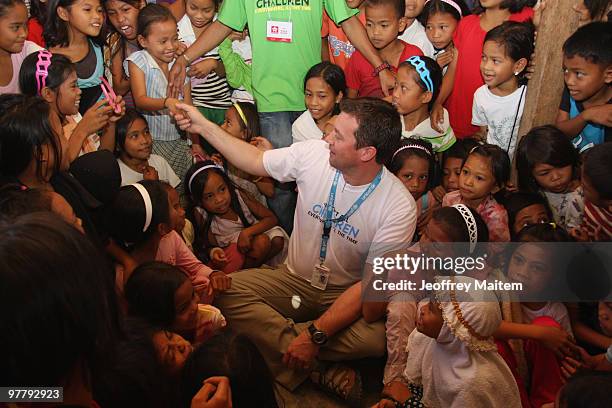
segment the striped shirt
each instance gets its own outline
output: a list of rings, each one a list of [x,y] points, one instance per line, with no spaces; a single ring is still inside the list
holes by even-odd
[[[608,241],[612,241],[612,213],[604,208],[596,206],[589,201],[585,200],[584,209],[583,226],[586,230],[590,240]]]
[[[168,82],[166,76],[152,56],[145,50],[141,50],[133,53],[124,60],[124,70],[129,78],[128,62],[131,62],[143,72],[145,77],[146,91],[148,97],[162,99],[166,98]],[[181,132],[172,121],[168,109],[156,111],[143,111],[141,112],[146,118],[152,136],[154,140],[163,141],[173,141],[181,138]],[[172,66],[173,62],[169,64],[169,70]]]
[[[217,109],[227,109],[232,105],[231,96],[231,91],[226,79],[219,76],[213,71],[205,78],[191,78],[191,93],[193,105],[203,107]],[[177,24],[179,33],[179,40],[189,46],[196,41],[196,37],[190,21],[186,14]],[[193,65],[205,59],[214,58],[212,59],[221,60],[218,51],[218,47],[216,47],[204,55],[203,57],[192,62]]]

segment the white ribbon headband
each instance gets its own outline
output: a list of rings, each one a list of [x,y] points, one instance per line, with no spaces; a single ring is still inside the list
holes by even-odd
[[[138,191],[142,197],[144,202],[145,208],[145,222],[142,232],[146,232],[149,227],[151,223],[152,217],[152,203],[150,195],[146,189],[143,185],[138,183],[135,183],[130,185],[135,187]]]
[[[196,170],[189,179],[188,186],[190,192],[192,190],[191,186],[193,181],[198,174],[205,170],[215,168],[219,169],[222,171],[224,171],[223,167],[220,166],[215,164],[210,164],[212,165],[206,165]]]
[[[396,150],[392,157],[392,161],[398,153],[404,150],[409,149],[418,149],[423,151],[429,156],[431,156],[431,152],[428,149],[421,145],[415,144],[410,144],[401,147],[397,150]]]
[[[478,237],[477,232],[477,226],[476,221],[472,213],[466,205],[462,204],[456,204],[451,206],[456,209],[457,209],[463,218],[465,223],[468,230],[470,242],[470,247],[469,252],[472,253],[475,248],[477,241]]]

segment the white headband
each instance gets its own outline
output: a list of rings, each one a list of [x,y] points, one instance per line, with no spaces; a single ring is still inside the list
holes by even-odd
[[[423,151],[428,154],[427,155],[431,156],[431,152],[428,149],[421,145],[415,144],[408,144],[408,145],[400,147],[393,155],[391,160],[393,160],[398,153],[402,151],[410,148],[414,149],[418,149]]]
[[[446,3],[454,8],[458,11],[460,16],[462,16],[462,11],[458,4],[456,3],[452,0],[440,0],[445,3]],[[426,0],[425,3],[425,4],[430,1],[431,0]]]
[[[189,179],[188,186],[189,191],[191,191],[191,185],[194,179],[197,175],[203,171],[208,169],[215,168],[219,169],[222,171],[224,171],[223,167],[220,166],[215,164],[214,165],[210,164],[212,165],[206,165],[196,170]]]
[[[478,236],[477,235],[477,228],[476,221],[472,213],[466,205],[462,204],[456,204],[451,206],[458,210],[464,220],[468,230],[470,242],[470,248],[469,252],[472,253],[476,245]]]
[[[144,202],[145,208],[145,222],[142,232],[146,232],[150,225],[152,218],[152,203],[150,195],[146,189],[143,185],[138,183],[131,184],[131,186],[135,187],[138,191],[142,197]]]

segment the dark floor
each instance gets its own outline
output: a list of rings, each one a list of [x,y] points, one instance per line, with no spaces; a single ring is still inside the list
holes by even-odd
[[[363,385],[363,390],[361,407],[370,407],[378,402],[382,386],[382,380],[384,365],[384,359],[365,359],[353,362],[350,365],[358,370],[361,374]],[[293,393],[299,407],[310,408],[331,408],[333,407],[346,408],[350,406],[334,396],[323,391],[308,380]]]

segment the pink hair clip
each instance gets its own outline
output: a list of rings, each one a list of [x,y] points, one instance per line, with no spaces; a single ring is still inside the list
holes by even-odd
[[[52,55],[48,50],[43,49],[38,52],[38,60],[36,64],[36,68],[35,79],[36,77],[38,95],[41,95],[41,91],[46,85],[46,79],[48,75],[48,69],[51,64],[51,59]]]
[[[113,89],[108,82],[104,76],[100,76],[101,81],[100,85],[105,97],[109,104],[113,109],[115,113],[120,113],[121,109],[120,105],[116,103],[117,97]]]

